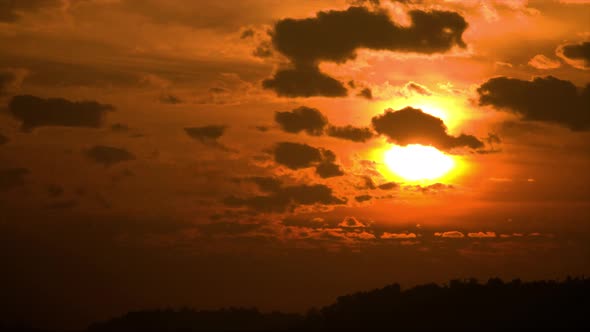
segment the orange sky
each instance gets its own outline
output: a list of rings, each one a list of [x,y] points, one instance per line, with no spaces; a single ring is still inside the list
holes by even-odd
[[[519,0],[444,1],[246,0],[241,1],[137,0],[33,0],[0,2],[0,239],[1,265],[11,267],[0,279],[9,299],[1,312],[46,327],[75,327],[133,309],[187,305],[202,308],[250,304],[264,309],[299,310],[328,303],[336,295],[397,281],[405,285],[462,277],[553,278],[590,273],[590,23],[590,1]],[[393,145],[430,144],[455,160],[455,168],[438,179],[411,181],[395,174],[385,162],[385,154]]]

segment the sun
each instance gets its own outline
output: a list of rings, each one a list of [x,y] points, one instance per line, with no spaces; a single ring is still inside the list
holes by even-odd
[[[408,181],[434,180],[442,177],[452,170],[455,166],[455,162],[452,157],[431,146],[425,146],[417,144],[402,146],[394,146],[385,152],[384,159],[385,165],[394,173]]]

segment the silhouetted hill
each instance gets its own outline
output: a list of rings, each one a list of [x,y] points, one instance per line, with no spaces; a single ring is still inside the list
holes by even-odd
[[[403,290],[397,283],[383,288],[338,297],[335,303],[319,309],[310,309],[307,314],[261,313],[256,309],[238,308],[204,311],[188,309],[175,310],[171,309],[131,312],[108,321],[93,324],[88,328],[88,332],[191,331],[484,331],[590,331],[590,278],[569,278],[563,281],[545,281],[523,282],[516,280],[506,283],[499,279],[491,279],[485,284],[478,283],[475,279],[465,280],[453,280],[444,285],[426,284]]]

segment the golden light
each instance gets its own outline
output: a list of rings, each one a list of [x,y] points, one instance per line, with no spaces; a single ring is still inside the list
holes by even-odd
[[[409,181],[430,180],[438,179],[442,177],[452,170],[455,166],[455,162],[452,157],[431,146],[425,146],[417,144],[403,146],[394,146],[385,152],[384,159],[385,165],[393,172],[404,179]]]

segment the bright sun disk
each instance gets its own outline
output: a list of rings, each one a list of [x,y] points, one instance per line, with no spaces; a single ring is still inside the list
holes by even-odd
[[[455,163],[452,157],[431,146],[426,146],[415,144],[404,146],[394,146],[385,152],[384,161],[389,169],[401,177],[409,181],[426,180],[433,180],[441,177],[453,169]]]

